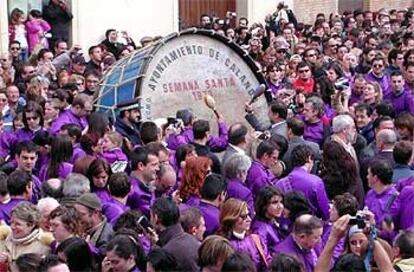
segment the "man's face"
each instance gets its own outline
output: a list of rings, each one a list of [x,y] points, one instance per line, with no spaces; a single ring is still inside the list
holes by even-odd
[[[32,130],[37,130],[39,128],[40,124],[40,117],[34,112],[28,112],[24,113],[26,117],[27,125],[28,123],[28,128]]]
[[[402,54],[398,54],[396,59],[395,61],[395,65],[401,68],[402,69],[404,61],[404,55]]]
[[[35,73],[35,68],[33,66],[29,65],[30,66],[26,66],[23,68],[22,77],[23,80],[26,81]]]
[[[25,150],[24,150],[19,154],[21,155],[16,154],[16,158],[15,158],[17,162],[18,168],[29,173],[31,173],[35,165],[37,160],[37,156],[36,152],[29,152]]]
[[[86,79],[86,85],[85,85],[87,90],[94,92],[95,91],[99,81],[99,78],[91,74],[92,75],[89,75]]]
[[[321,240],[321,236],[323,232],[323,228],[317,228],[319,229],[314,229],[311,234],[304,234],[304,233],[299,235],[299,242],[302,247],[308,250],[313,249]]]
[[[19,91],[17,87],[15,86],[8,86],[6,90],[6,94],[8,101],[9,101],[13,103],[17,103],[19,98]]]
[[[68,46],[66,42],[64,41],[60,41],[62,42],[59,42],[55,48],[55,53],[57,56],[67,51],[68,50]]]
[[[117,31],[113,30],[115,31],[111,31],[108,35],[108,37],[109,41],[114,42],[116,42],[118,38]]]
[[[45,63],[50,62],[53,60],[53,53],[51,52],[47,52],[45,53],[44,54],[42,59],[40,60]]]
[[[357,134],[355,124],[353,123],[347,128],[346,129],[346,140],[347,142],[352,144],[355,143]]]
[[[264,165],[269,168],[273,167],[278,161],[279,153],[279,151],[278,150],[274,150],[270,155],[268,154],[263,155],[262,160],[261,160]]]
[[[317,113],[313,108],[313,107],[312,103],[305,103],[304,106],[303,112],[305,121],[308,122],[310,122],[314,121],[317,117]]]
[[[84,231],[88,231],[89,230],[93,227],[92,216],[92,215],[88,208],[82,205],[76,204],[74,206],[78,213],[80,218],[81,224],[83,228]]]
[[[404,86],[405,82],[402,75],[397,75],[399,76],[391,76],[391,84],[394,91],[394,92],[398,93],[402,91]]]
[[[336,40],[332,38],[328,41],[328,45],[330,52],[335,53],[337,52],[338,44]]]
[[[362,95],[363,91],[364,90],[366,85],[366,81],[364,80],[356,79],[355,81],[352,89],[354,94],[357,95]]]
[[[134,109],[134,110],[129,111],[129,114],[128,119],[131,123],[135,123],[139,122],[140,118],[140,114],[139,110]]]
[[[411,83],[414,81],[414,66],[409,66],[406,70],[405,72],[406,80]]]
[[[21,52],[21,48],[19,44],[14,43],[10,45],[9,51],[12,57],[14,58],[18,58],[20,56]]]
[[[239,19],[239,26],[243,27],[247,27],[247,21],[245,19],[241,19],[240,21]]]
[[[201,26],[206,26],[210,24],[211,22],[210,17],[208,16],[203,16],[201,19]]]
[[[376,178],[372,173],[371,170],[371,168],[368,168],[367,175],[367,179],[369,188],[373,188],[371,187],[375,184]]]
[[[134,264],[134,260],[133,255],[132,255],[127,258],[126,259],[117,255],[114,251],[111,251],[107,252],[106,257],[107,260],[110,264],[110,271],[117,272],[129,271],[131,266]]]
[[[142,164],[144,163],[139,163],[139,170],[143,172],[142,173],[144,181],[149,183],[150,182],[155,180],[157,176],[157,172],[159,171],[159,161],[158,157],[151,154],[149,155],[148,156],[148,161],[146,165]]]
[[[73,63],[72,66],[73,70],[79,74],[84,74],[86,67],[86,65],[81,63]]]
[[[378,75],[382,75],[382,74],[384,70],[384,62],[381,60],[374,60],[373,62],[372,69],[374,74]]]
[[[369,12],[368,11],[365,15],[365,20],[373,21],[373,13]]]
[[[315,50],[310,50],[306,52],[305,60],[309,62],[310,63],[315,64],[317,60],[317,55]]]
[[[103,54],[101,49],[100,47],[96,47],[92,52],[90,56],[90,58],[97,62],[101,62],[102,60],[102,54]]]
[[[305,66],[298,69],[299,79],[300,77],[300,79],[305,81],[309,80],[312,76],[312,74],[309,66]]]
[[[368,125],[371,120],[369,116],[368,115],[366,110],[358,110],[360,111],[356,111],[355,114],[356,124],[359,129],[363,128]]]
[[[205,220],[203,216],[201,216],[200,221],[200,223],[198,227],[196,227],[194,236],[195,236],[196,239],[200,241],[203,241],[203,237],[206,230]]]

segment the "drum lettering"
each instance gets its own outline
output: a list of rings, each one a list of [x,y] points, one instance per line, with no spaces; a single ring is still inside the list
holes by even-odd
[[[184,56],[186,56],[187,55],[184,47],[180,47],[180,51],[181,53],[180,58],[182,54],[183,57]]]
[[[249,95],[253,95],[255,91],[252,87],[248,92]]]
[[[197,46],[197,51],[199,55],[202,55],[203,53],[203,47],[201,46]]]
[[[209,49],[209,56],[214,59],[217,60],[219,59],[219,52],[214,50],[215,49]]]
[[[247,91],[250,87],[251,89],[251,85],[250,81],[248,81],[242,86],[244,86]]]
[[[163,67],[166,68],[167,68],[167,66],[162,58],[159,63],[162,64]],[[158,63],[158,65],[159,65],[159,64]]]
[[[159,71],[154,70],[153,73],[154,76],[159,79],[161,76],[158,72]]]
[[[163,89],[164,93],[167,93],[168,91],[167,84],[163,84]]]
[[[160,64],[157,64],[156,67],[157,71],[161,74],[163,73],[164,69]]]
[[[166,61],[168,65],[172,63],[172,62],[167,55],[165,56],[164,57],[164,58]]]
[[[225,66],[229,67],[227,66],[229,66],[231,62],[229,58],[226,58],[225,63],[224,61]]]
[[[169,53],[170,56],[172,61],[174,61],[178,58],[177,53],[178,52],[173,51]]]
[[[193,54],[193,52],[191,46],[185,46],[188,56],[189,55]]]
[[[151,90],[152,88],[152,91],[155,91],[156,87],[156,85],[152,84],[148,84],[148,86]]]
[[[173,84],[170,83],[169,85],[174,87],[172,88],[170,88],[170,92],[181,92],[182,90],[181,83],[177,82],[173,82],[175,83]]]

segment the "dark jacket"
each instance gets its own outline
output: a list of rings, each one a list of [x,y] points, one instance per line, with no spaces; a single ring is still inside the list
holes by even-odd
[[[221,166],[220,161],[216,154],[215,154],[210,150],[209,146],[205,145],[202,145],[195,143],[192,144],[195,146],[195,150],[198,156],[202,156],[209,157],[212,161],[213,163],[211,168],[213,173],[222,174],[221,170]]]
[[[197,264],[198,260],[198,250],[200,246],[200,242],[196,238],[189,234],[184,232],[180,224],[179,223],[168,227],[163,231],[159,235],[159,239],[158,244],[164,249],[175,257],[179,266],[179,271],[198,271],[200,270]]]
[[[127,125],[121,118],[117,118],[115,123],[115,127],[116,131],[129,140],[133,146],[137,145],[141,143],[139,135],[139,128],[138,126],[134,124],[131,126]]]
[[[109,242],[112,238],[114,234],[112,227],[107,221],[105,218],[98,226],[88,232],[90,236],[90,241],[99,251],[100,256],[105,256],[106,252],[106,248]]]
[[[43,12],[43,18],[50,24],[52,28],[51,30],[52,36],[51,40],[55,41],[59,39],[64,39],[62,40],[68,41],[69,37],[69,33],[70,23],[73,17],[72,13],[71,13],[69,8],[65,10],[58,5],[53,4],[50,0],[50,4],[44,7]]]
[[[102,44],[106,47],[108,51],[112,53],[116,58],[121,51],[123,47],[123,44],[117,42],[113,43],[108,40],[110,39],[106,39],[101,42],[101,44]]]

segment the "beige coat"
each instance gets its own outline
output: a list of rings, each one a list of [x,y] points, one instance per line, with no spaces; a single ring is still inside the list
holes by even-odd
[[[40,256],[44,256],[50,253],[50,244],[52,240],[50,237],[50,233],[45,233],[38,229],[35,229],[32,233],[25,237],[21,239],[13,239],[11,234],[7,236],[6,240],[0,240],[0,252],[4,252],[8,253],[9,257],[9,263],[16,260],[20,255],[28,253],[36,253],[40,255]]]

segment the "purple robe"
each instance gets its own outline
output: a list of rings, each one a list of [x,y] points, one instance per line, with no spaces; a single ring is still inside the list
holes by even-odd
[[[411,177],[404,178],[398,181],[395,185],[396,190],[400,192],[407,186],[409,186],[413,185],[414,181],[414,177],[410,176]]]
[[[249,234],[251,235],[246,235],[244,239],[240,240],[234,236],[231,237],[230,242],[234,250],[235,251],[239,251],[247,254],[250,256],[256,267],[257,271],[262,271],[266,270],[264,262],[261,257],[256,245],[252,237],[253,234]],[[268,264],[270,265],[271,261],[271,257],[268,252],[266,244],[262,241],[261,242],[262,246],[264,255]]]
[[[349,101],[349,106],[351,106],[355,104],[355,103],[359,103],[363,101],[362,94],[361,95],[357,95],[352,91]]]
[[[218,124],[218,129],[219,135],[218,137],[210,135],[207,144],[213,152],[218,152],[223,151],[227,148],[228,142],[228,127],[223,121]],[[167,140],[168,148],[174,150],[175,150],[181,145],[194,142],[194,137],[192,127],[185,127],[182,133],[178,135],[171,134]]]
[[[254,218],[255,213],[253,196],[251,191],[246,185],[236,178],[234,178],[228,180],[227,189],[227,194],[229,198],[234,198],[239,199],[246,202],[248,206],[249,212],[251,216],[251,218]]]
[[[60,164],[58,171],[58,176],[52,178],[58,178],[64,180],[68,175],[72,173],[73,166],[71,163],[67,162],[64,162]],[[47,173],[48,165],[44,165],[40,171],[39,178],[41,182],[45,182],[47,179]]]
[[[269,220],[265,221],[257,218],[253,221],[252,228],[252,232],[260,236],[262,242],[267,245],[268,250],[270,255],[273,256],[273,255],[276,251],[276,246],[280,243],[282,239],[279,233],[277,224],[278,223],[273,220]]]
[[[50,130],[51,134],[56,135],[59,133],[61,127],[66,124],[75,124],[79,126],[82,130],[87,127],[87,122],[86,118],[83,117],[81,118],[77,116],[73,113],[71,109],[69,109],[60,113],[58,117],[55,119],[51,125]]]
[[[196,196],[190,196],[187,200],[179,205],[179,206],[180,211],[183,211],[189,208],[194,207],[198,207],[200,203],[200,198]]]
[[[379,84],[382,90],[383,94],[383,99],[389,99],[392,93],[390,90],[391,82],[389,77],[385,75],[381,76],[383,77],[378,77],[374,75],[372,71],[367,74],[366,73],[365,79],[369,82],[375,82]]]
[[[79,143],[76,143],[73,147],[73,154],[70,162],[73,164],[74,164],[76,160],[85,156],[86,156],[86,152],[82,149]]]
[[[317,262],[318,257],[314,249],[309,250],[303,249],[295,242],[291,234],[283,241],[276,246],[276,252],[278,252],[288,254],[294,256],[300,261],[303,263],[307,272],[313,272]]]
[[[404,230],[413,227],[414,223],[414,187],[412,186],[407,186],[402,189],[402,190],[399,196],[400,201],[399,222],[399,227]]]
[[[395,199],[388,210],[386,210],[386,206],[389,200],[392,195],[398,193],[394,186],[391,185],[383,192],[379,194],[374,191],[373,189],[369,190],[365,197],[364,203],[368,208],[375,216],[375,223],[381,225],[383,221],[385,216],[391,216],[395,221],[397,218],[399,213],[400,205],[400,201],[399,197],[395,198]]]
[[[109,223],[113,225],[116,221],[120,215],[129,210],[129,207],[128,207],[117,200],[112,198],[110,198],[110,200],[104,203],[103,204],[102,209],[103,213],[106,217]]]
[[[412,113],[414,113],[414,98],[412,94],[404,90],[401,93],[397,94],[391,90],[390,101],[393,105],[395,110],[396,115],[397,115],[405,111]]]
[[[112,198],[107,188],[98,188],[96,187],[92,189],[92,193],[93,191],[98,197],[101,201],[102,205],[107,202],[111,200]]]
[[[103,152],[102,154],[98,154],[97,157],[100,158],[104,158],[110,165],[118,161],[128,161],[128,159],[127,157],[120,148],[114,148],[114,149],[107,151]]]
[[[220,223],[219,224],[220,211],[218,207],[212,205],[212,204],[204,202],[205,201],[200,201],[200,202],[198,207],[202,214],[204,218],[205,222],[206,230],[204,234],[204,237],[213,234],[218,230]]]
[[[310,141],[316,143],[320,146],[323,144],[325,137],[324,125],[322,120],[318,120],[320,121],[313,123],[309,123],[305,122],[305,129],[303,137],[305,140]]]
[[[41,197],[41,191],[42,187],[40,179],[34,175],[32,175],[32,180],[33,184],[32,189],[32,196],[31,201],[33,204],[37,204],[38,201]]]
[[[275,185],[275,184],[277,180],[275,176],[273,174],[270,169],[263,165],[261,162],[254,160],[249,170],[248,171],[246,181],[246,186],[250,189],[253,194],[254,199],[256,197],[260,189],[268,185]]]
[[[325,224],[323,232],[321,239],[321,242],[315,247],[315,251],[319,257],[328,240],[333,226],[332,223],[327,223],[329,224]],[[338,242],[334,250],[333,259],[332,257],[331,264],[331,268],[333,267],[337,260],[342,254],[345,248],[345,238],[341,238]]]
[[[324,220],[328,220],[330,215],[329,206],[329,200],[327,196],[324,184],[321,178],[315,175],[309,173],[302,167],[297,167],[292,170],[290,174],[276,183],[276,186],[284,193],[295,190],[303,192],[308,201],[311,206],[313,212],[316,216],[320,217]]]
[[[141,213],[149,218],[150,214],[150,208],[155,199],[155,196],[153,191],[146,185],[141,181],[136,178],[137,177],[130,176],[131,186],[132,184],[132,189],[128,196],[127,205],[128,206],[132,209],[137,209],[142,212]]]
[[[22,198],[17,198],[11,197],[10,201],[6,203],[0,203],[0,220],[1,220],[5,221],[7,225],[10,225],[11,212],[14,207],[21,202],[27,201],[26,199]]]
[[[286,86],[285,85],[283,82],[279,82],[279,84],[277,85],[273,83],[269,80],[268,79],[267,84],[271,91],[272,95],[272,97],[276,97],[277,93],[282,89]]]

